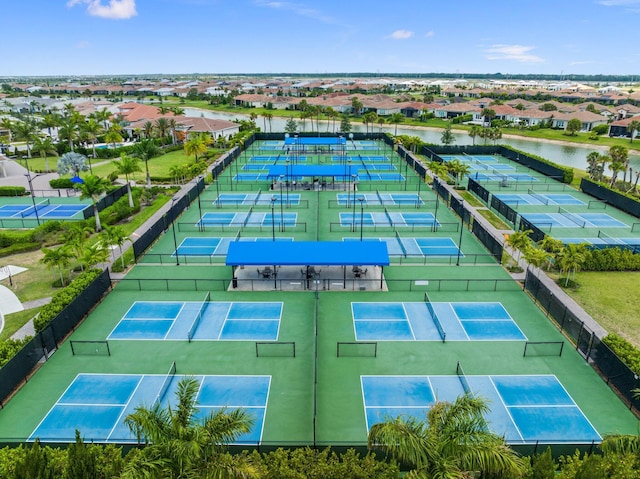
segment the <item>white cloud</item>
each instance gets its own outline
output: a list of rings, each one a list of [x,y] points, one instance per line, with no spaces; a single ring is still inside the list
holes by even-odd
[[[528,53],[536,47],[529,46],[515,45],[495,44],[486,50],[486,58],[489,60],[510,60],[522,63],[537,63],[544,62],[544,59],[536,55]]]
[[[435,32],[431,30],[432,31],[429,31],[425,33],[425,37],[433,37],[435,36]]]
[[[128,19],[137,15],[135,0],[108,0],[108,4],[103,4],[103,0],[69,0],[67,4],[68,7],[72,7],[79,4],[87,4],[87,13],[92,16],[111,19]]]
[[[414,33],[414,32],[408,30],[400,29],[401,30],[397,30],[390,34],[388,38],[390,38],[396,40],[404,40],[413,37]]]

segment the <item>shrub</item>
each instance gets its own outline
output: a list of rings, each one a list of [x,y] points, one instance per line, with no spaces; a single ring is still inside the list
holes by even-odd
[[[23,196],[27,194],[26,189],[25,187],[19,186],[0,186],[0,196]]]
[[[636,374],[640,374],[640,350],[623,338],[615,334],[609,334],[602,340],[606,345],[610,347],[613,352]]]
[[[630,250],[617,247],[610,247],[601,249],[591,249],[586,256],[585,260],[581,268],[584,271],[640,271],[640,254],[635,254]]]
[[[31,336],[26,338],[17,340],[18,339],[8,339],[4,341],[0,342],[0,367],[4,366],[23,346],[31,340]]]
[[[39,250],[42,246],[42,244],[37,242],[29,242],[25,243],[18,243],[4,248],[0,248],[0,257],[10,256],[10,255],[32,251]]]
[[[54,318],[97,278],[102,272],[102,270],[93,268],[85,271],[76,278],[66,287],[54,295],[50,303],[44,306],[41,310],[39,315],[34,322],[35,330],[38,332],[44,329],[49,322]]]
[[[51,188],[60,189],[72,189],[74,188],[74,184],[71,180],[70,178],[56,178],[58,179],[53,179],[49,181]]]
[[[553,166],[561,170],[563,174],[562,182],[566,184],[570,184],[573,180],[574,176],[574,172],[572,167],[563,166],[550,161],[542,157],[526,152],[516,149],[508,145],[503,145],[503,147],[510,150],[537,160],[542,163],[548,164]]]

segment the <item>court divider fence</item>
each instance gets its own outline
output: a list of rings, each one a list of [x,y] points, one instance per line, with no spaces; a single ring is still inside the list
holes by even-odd
[[[604,201],[619,209],[636,217],[640,217],[640,202],[629,197],[621,193],[614,191],[606,186],[585,178],[581,178],[580,188],[584,193]]]
[[[102,297],[111,285],[108,270],[104,270],[102,274],[98,277],[52,320],[48,324],[42,331],[36,333],[34,337],[14,356],[0,369],[0,408],[4,407],[7,400],[22,383],[27,381],[39,363],[47,360],[60,344],[77,326]]]
[[[494,195],[491,198],[491,208],[498,212],[501,216],[515,227],[518,219],[518,214],[511,206],[500,199]]]
[[[525,287],[553,321],[560,331],[572,341],[576,349],[589,364],[603,377],[606,382],[623,401],[637,416],[640,412],[640,398],[635,398],[632,390],[640,386],[640,380],[637,374],[633,371],[592,331],[578,318],[578,313],[565,304],[535,275],[531,271],[527,271],[525,282]]]

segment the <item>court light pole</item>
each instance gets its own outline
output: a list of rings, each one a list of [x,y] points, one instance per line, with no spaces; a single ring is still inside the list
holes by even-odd
[[[280,231],[284,232],[283,208],[283,184],[284,176],[282,175],[281,174],[279,178],[280,182]]]
[[[32,177],[28,167],[27,168],[27,172],[25,175],[27,178],[28,184],[36,218],[37,224],[39,227],[40,225],[40,221],[38,211],[36,205],[35,196],[32,183],[32,180],[42,175],[38,174]]]
[[[358,199],[360,203],[361,210],[360,221],[360,240],[362,243],[363,237],[363,211],[364,197],[359,197]]]
[[[289,159],[287,159],[285,163],[286,163],[286,194],[287,208],[289,208],[289,184],[291,180],[290,181],[289,170]]]
[[[176,197],[173,197],[171,201],[172,201],[170,210],[172,217],[172,229],[174,244],[176,260],[176,266],[180,266],[177,241],[175,229],[175,219],[174,206],[177,199]],[[202,219],[201,218],[200,223],[202,223]]]
[[[271,204],[272,224],[272,241],[275,241],[275,224],[274,209],[274,205],[277,197],[273,196],[271,198]]]
[[[204,177],[200,174],[197,178],[198,190],[198,194],[197,198],[198,202],[198,206],[200,221],[200,231],[202,231],[202,219],[201,200],[200,198],[201,192],[199,184],[204,181]]]
[[[353,174],[351,176],[353,184],[353,199],[352,204],[353,202],[353,218],[352,222],[353,228],[353,232],[357,231],[356,230],[355,218],[356,192],[356,176],[357,175]]]
[[[435,199],[436,203],[435,204],[434,219],[432,231],[436,231],[437,218],[439,201],[438,188],[437,186],[438,178],[435,174],[433,180],[433,187],[435,194]]]

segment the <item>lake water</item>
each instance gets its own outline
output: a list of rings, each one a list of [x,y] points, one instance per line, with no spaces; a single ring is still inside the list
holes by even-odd
[[[571,146],[554,143],[549,143],[533,140],[502,138],[499,143],[509,145],[520,150],[534,154],[558,164],[586,170],[587,166],[586,157],[591,151],[607,152],[607,147],[571,145]],[[213,119],[222,119],[230,121],[237,119],[248,120],[248,115],[209,111],[192,108],[185,108],[185,116],[200,116]],[[440,144],[441,131],[435,131],[403,127],[398,125],[397,132],[401,135],[419,136],[424,142]],[[264,131],[284,131],[287,118],[274,117],[271,122],[266,121],[266,130],[263,117],[258,117],[256,124]],[[470,145],[474,142],[466,133],[462,134],[453,133],[456,138],[455,145]],[[630,166],[636,171],[640,169],[640,155],[630,155]],[[320,122],[320,131],[333,131],[333,122]],[[353,132],[366,132],[365,125],[353,123]],[[395,125],[383,125],[382,131],[395,133]],[[306,129],[310,128],[310,120],[306,121]],[[374,132],[381,131],[376,124]],[[335,127],[339,127],[339,121],[335,121]],[[302,122],[297,119],[296,123],[301,126]],[[482,144],[482,140],[478,140],[476,144]]]

